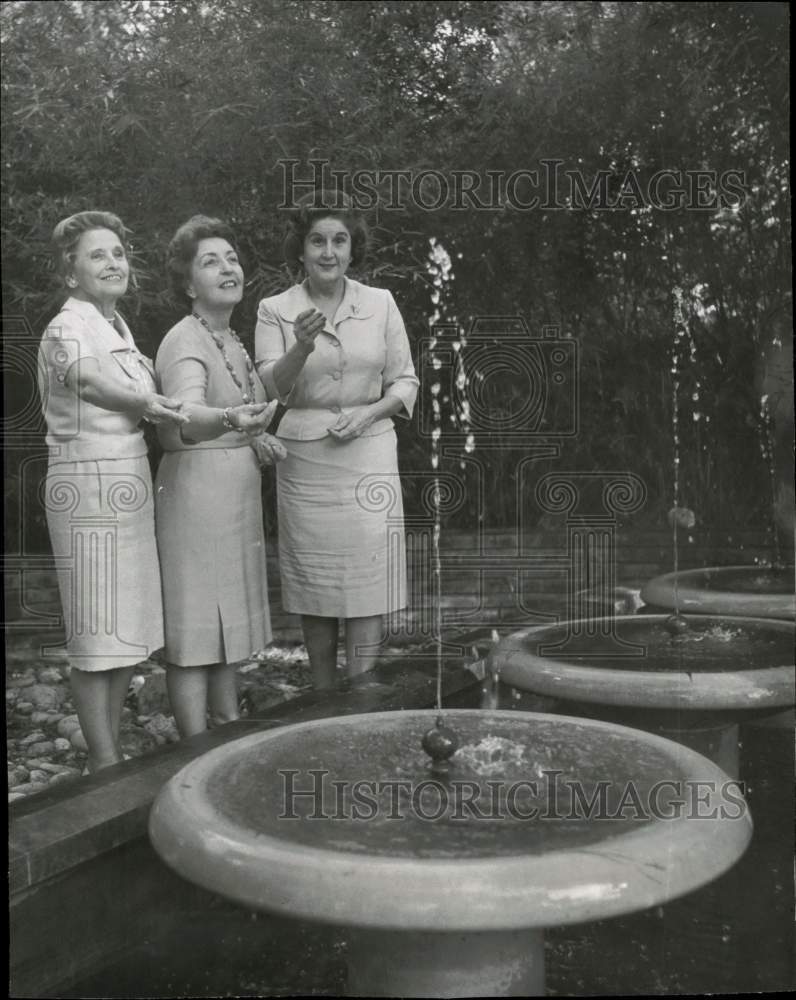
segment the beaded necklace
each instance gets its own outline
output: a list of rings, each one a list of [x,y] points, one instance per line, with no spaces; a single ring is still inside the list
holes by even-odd
[[[227,354],[222,335],[212,330],[207,321],[195,312],[191,315],[209,332],[214,342],[220,351],[226,367],[236,385],[240,390],[244,403],[254,403],[255,397],[254,367],[248,353],[234,330],[228,328],[228,332],[237,345],[245,361],[247,373],[249,392],[246,392]]]

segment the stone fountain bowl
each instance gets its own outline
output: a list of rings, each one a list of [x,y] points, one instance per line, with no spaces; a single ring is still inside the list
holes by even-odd
[[[488,668],[506,684],[541,695],[605,705],[655,709],[740,710],[765,710],[792,706],[795,698],[794,637],[796,626],[793,622],[761,618],[685,614],[689,629],[681,636],[672,636],[665,625],[670,616],[640,614],[565,622],[529,628],[506,637],[489,653]]]
[[[793,567],[785,569],[742,566],[725,567],[696,569],[662,575],[653,579],[641,589],[641,600],[646,604],[659,608],[674,609],[676,605],[680,610],[700,614],[711,614],[796,620],[796,590]],[[678,590],[675,603],[675,582]]]
[[[447,781],[431,780],[420,739],[434,724],[436,711],[388,712],[322,719],[249,736],[205,754],[178,773],[160,792],[150,816],[150,837],[163,860],[185,878],[251,908],[350,927],[409,932],[482,932],[551,926],[603,918],[653,906],[712,881],[735,862],[751,839],[751,820],[740,795],[727,793],[727,775],[703,756],[658,736],[594,720],[509,711],[447,710],[443,718],[461,737]],[[630,784],[645,803],[655,786],[698,782],[711,789],[711,819],[703,822],[660,803],[665,814],[574,815],[571,794],[545,817],[551,782],[577,784],[588,797],[602,781],[614,806]],[[479,801],[481,817],[467,807],[457,816],[459,794]],[[444,814],[430,819],[443,795],[452,797]],[[412,791],[394,799],[396,782],[406,782]],[[510,787],[517,789],[509,810]]]

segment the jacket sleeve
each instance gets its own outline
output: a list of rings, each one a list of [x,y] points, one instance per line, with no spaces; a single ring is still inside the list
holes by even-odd
[[[40,347],[40,356],[50,378],[64,384],[69,371],[76,362],[91,358],[99,362],[100,358],[85,323],[71,316],[68,311],[64,311],[54,318],[45,331]]]
[[[255,332],[255,367],[264,387],[269,400],[275,399],[286,405],[288,394],[279,394],[274,378],[273,370],[276,363],[287,351],[285,337],[276,312],[267,298],[260,301]]]
[[[156,361],[156,372],[163,395],[185,402],[190,402],[206,405],[206,395],[208,379],[208,372],[204,361],[196,346],[195,338],[182,335],[181,331],[174,329],[165,336],[158,351]],[[167,423],[158,425],[158,435],[163,447],[170,450],[180,449],[182,441],[180,427]]]
[[[396,397],[402,401],[403,408],[397,415],[407,419],[411,419],[420,381],[416,377],[408,338],[402,317],[391,293],[387,290],[388,310],[385,333],[387,350],[383,378],[383,393],[385,397]]]

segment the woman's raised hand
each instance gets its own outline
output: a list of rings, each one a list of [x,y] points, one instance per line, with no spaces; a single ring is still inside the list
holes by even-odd
[[[324,314],[313,308],[300,313],[296,318],[294,322],[293,330],[296,341],[309,353],[314,350],[316,337],[324,329],[326,321]]]
[[[179,425],[187,423],[189,418],[183,411],[183,402],[154,393],[147,393],[141,398],[144,404],[142,419],[153,424],[173,423]]]
[[[251,435],[256,435],[266,430],[272,420],[277,407],[277,401],[273,399],[270,403],[244,404],[229,408],[230,421],[236,429]]]

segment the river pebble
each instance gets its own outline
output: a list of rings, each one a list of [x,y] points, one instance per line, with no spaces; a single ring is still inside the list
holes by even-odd
[[[64,685],[60,684],[53,685],[35,684],[26,690],[26,699],[33,703],[36,709],[47,711],[55,710],[61,706],[66,699],[67,691]]]
[[[179,735],[174,721],[172,717],[168,717],[161,713],[153,715],[144,725],[144,729],[154,737],[158,745],[162,745],[179,741]]]
[[[38,678],[41,684],[61,684],[65,678],[60,669],[49,667],[41,669],[38,673]]]
[[[21,674],[12,674],[12,675],[7,682],[7,686],[12,689],[18,689],[34,685],[36,682],[36,674],[31,670]]]
[[[68,715],[61,719],[57,725],[57,732],[58,736],[68,739],[75,730],[80,729],[80,725],[77,714]]]
[[[20,765],[16,765],[8,768],[8,777],[7,779],[9,788],[21,784],[28,782],[29,778],[29,773],[28,769]]]
[[[72,781],[82,777],[82,772],[77,769],[70,769],[63,772],[50,776],[49,785],[54,785],[66,781]]]
[[[22,748],[26,748],[33,744],[45,740],[45,734],[41,729],[36,729],[25,736],[18,741],[18,746]]]
[[[30,717],[32,725],[41,725],[52,726],[56,725],[60,720],[64,718],[64,714],[56,711],[34,711]]]

